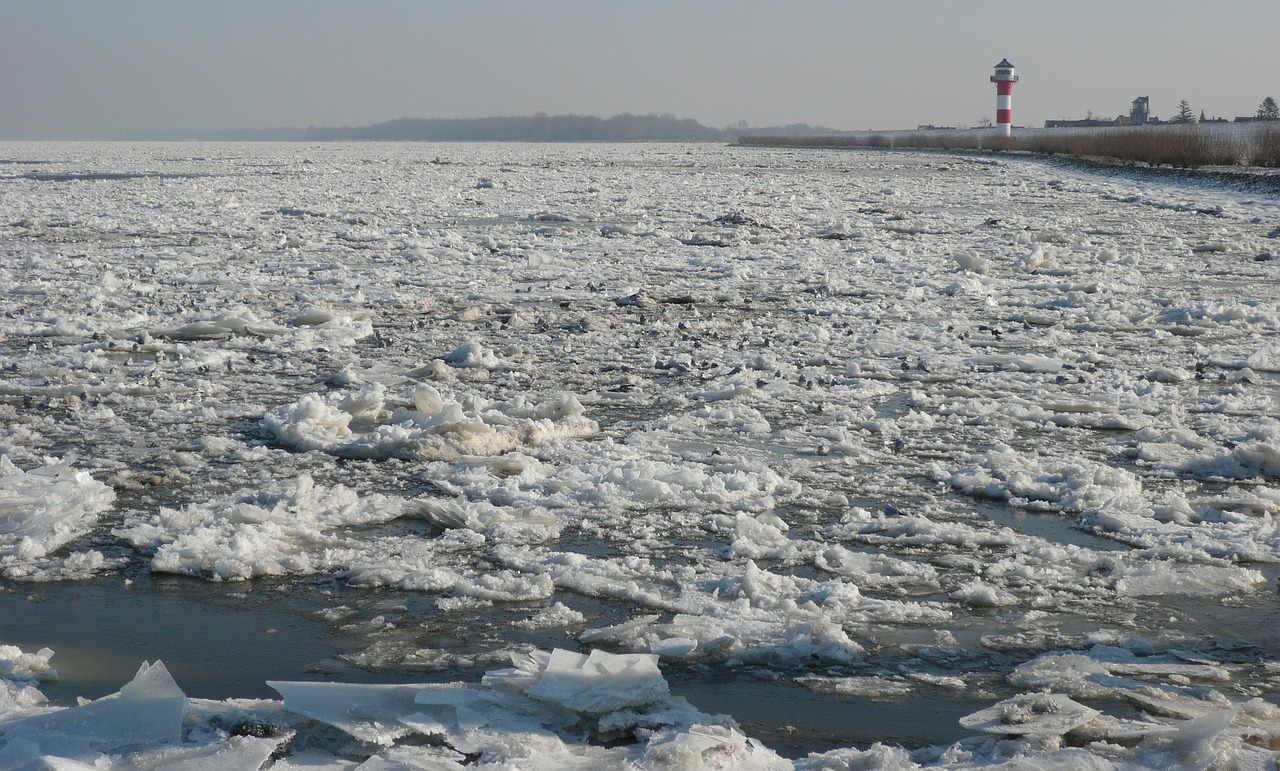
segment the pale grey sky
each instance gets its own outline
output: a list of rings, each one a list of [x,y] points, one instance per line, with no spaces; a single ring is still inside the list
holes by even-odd
[[[1048,118],[1120,115],[1135,96],[1150,95],[1152,112],[1168,118],[1181,98],[1214,116],[1252,115],[1266,95],[1280,97],[1280,0],[828,0],[524,0],[0,0],[0,138],[106,138],[174,130],[203,131],[252,127],[367,124],[399,117],[474,117],[547,113],[670,113],[719,127],[742,119],[756,126],[805,121],[841,129],[912,128],[921,123],[970,125],[994,115],[995,87],[986,80],[999,59],[1010,58],[1021,77],[1013,98],[1015,124],[1040,125]]]

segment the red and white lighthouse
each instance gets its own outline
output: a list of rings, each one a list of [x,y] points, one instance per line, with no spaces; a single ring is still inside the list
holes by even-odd
[[[1006,137],[1011,136],[1012,122],[1012,87],[1019,79],[1015,72],[1014,66],[1005,58],[995,66],[995,73],[989,80],[997,84],[997,93],[996,126],[1000,135]]]

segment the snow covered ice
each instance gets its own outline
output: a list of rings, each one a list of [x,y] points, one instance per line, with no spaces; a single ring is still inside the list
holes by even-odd
[[[653,145],[9,144],[0,152],[0,767],[452,768],[467,762],[509,767],[968,768],[1012,764],[1091,768],[1275,767],[1280,746],[1280,612],[1275,603],[1280,546],[1280,268],[1274,259],[1280,200],[1275,186],[971,155]],[[178,579],[229,605],[252,601],[321,626],[335,642],[326,661],[300,661],[253,692],[216,700],[185,685],[210,658],[230,675],[254,650],[209,650],[171,633],[163,662],[101,682],[118,649],[54,645],[71,622],[39,608],[86,585],[133,594],[113,623],[127,629],[147,595]]]
[[[96,523],[99,514],[111,506],[115,494],[108,485],[96,480],[86,471],[73,469],[67,462],[46,463],[26,471],[17,468],[6,456],[0,455],[0,565],[19,573],[21,566],[46,557],[68,543],[87,535]],[[81,553],[62,564],[94,563],[92,556]]]

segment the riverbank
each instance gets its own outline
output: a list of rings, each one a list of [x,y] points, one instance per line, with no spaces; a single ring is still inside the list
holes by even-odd
[[[1032,153],[1039,155],[1099,159],[1158,167],[1190,168],[1247,166],[1268,169],[1280,167],[1280,121],[1234,124],[1204,124],[1103,128],[1041,129],[1019,128],[1009,137],[1000,136],[993,129],[890,131],[851,132],[807,137],[743,136],[736,141],[741,146],[961,150]]]

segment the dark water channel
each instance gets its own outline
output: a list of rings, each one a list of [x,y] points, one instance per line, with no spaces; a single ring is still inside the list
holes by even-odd
[[[471,651],[508,643],[577,648],[572,632],[561,628],[524,633],[509,624],[532,613],[528,606],[491,608],[462,623],[431,608],[429,599],[406,594],[352,590],[330,580],[288,585],[268,582],[219,584],[178,577],[141,575],[126,586],[122,578],[75,582],[0,585],[0,641],[30,652],[49,646],[60,679],[40,687],[54,703],[73,704],[76,697],[97,698],[120,689],[144,660],[162,659],[186,694],[195,698],[279,698],[266,680],[312,680],[358,682],[476,682],[485,669],[503,666],[501,661],[477,661],[468,665],[409,666],[393,663],[363,669],[345,659],[369,647],[368,629],[345,630],[319,613],[335,607],[358,607],[357,623],[381,607],[398,609],[396,621],[412,644]],[[982,648],[976,639],[981,632],[1007,631],[1007,616],[968,619],[965,689],[951,690],[916,684],[907,695],[886,699],[816,693],[795,682],[799,672],[662,664],[673,691],[707,713],[732,715],[749,734],[789,757],[846,746],[866,747],[877,741],[911,747],[946,745],[966,736],[958,719],[1012,693],[1002,681],[1010,667],[1037,654],[1030,650],[1011,658]],[[1172,632],[1184,647],[1242,666],[1275,659],[1280,651],[1280,605],[1272,588],[1246,599],[1176,598],[1141,605],[1134,617],[1134,631],[1159,640]],[[616,603],[574,596],[562,599],[586,613],[591,624],[619,622],[629,611]],[[866,674],[892,673],[891,639],[926,635],[906,629],[887,631],[881,642],[891,646],[871,655],[885,665],[866,670]]]
[[[465,668],[392,666],[364,669],[342,659],[368,646],[368,638],[324,619],[317,613],[335,605],[332,589],[324,584],[284,587],[263,582],[216,584],[185,578],[140,576],[126,586],[122,579],[37,584],[0,584],[0,643],[16,645],[29,653],[49,646],[60,679],[39,686],[54,704],[74,705],[76,697],[97,698],[119,690],[145,661],[162,660],[188,696],[198,698],[280,698],[266,680],[310,680],[360,682],[476,682],[488,665]],[[916,692],[892,703],[814,693],[793,681],[800,673],[746,672],[663,664],[673,691],[707,713],[732,715],[747,733],[788,756],[878,741],[917,746],[950,743],[966,734],[956,721],[976,708],[962,693],[946,699]],[[561,629],[519,634],[540,647],[578,647]],[[625,608],[592,607],[601,601],[574,598],[573,604],[594,615],[626,616]],[[489,611],[518,618],[530,615],[530,608]],[[480,626],[472,630],[457,630],[460,637],[489,636]],[[360,602],[348,589],[339,589],[353,605]],[[431,633],[418,629],[419,640]]]

